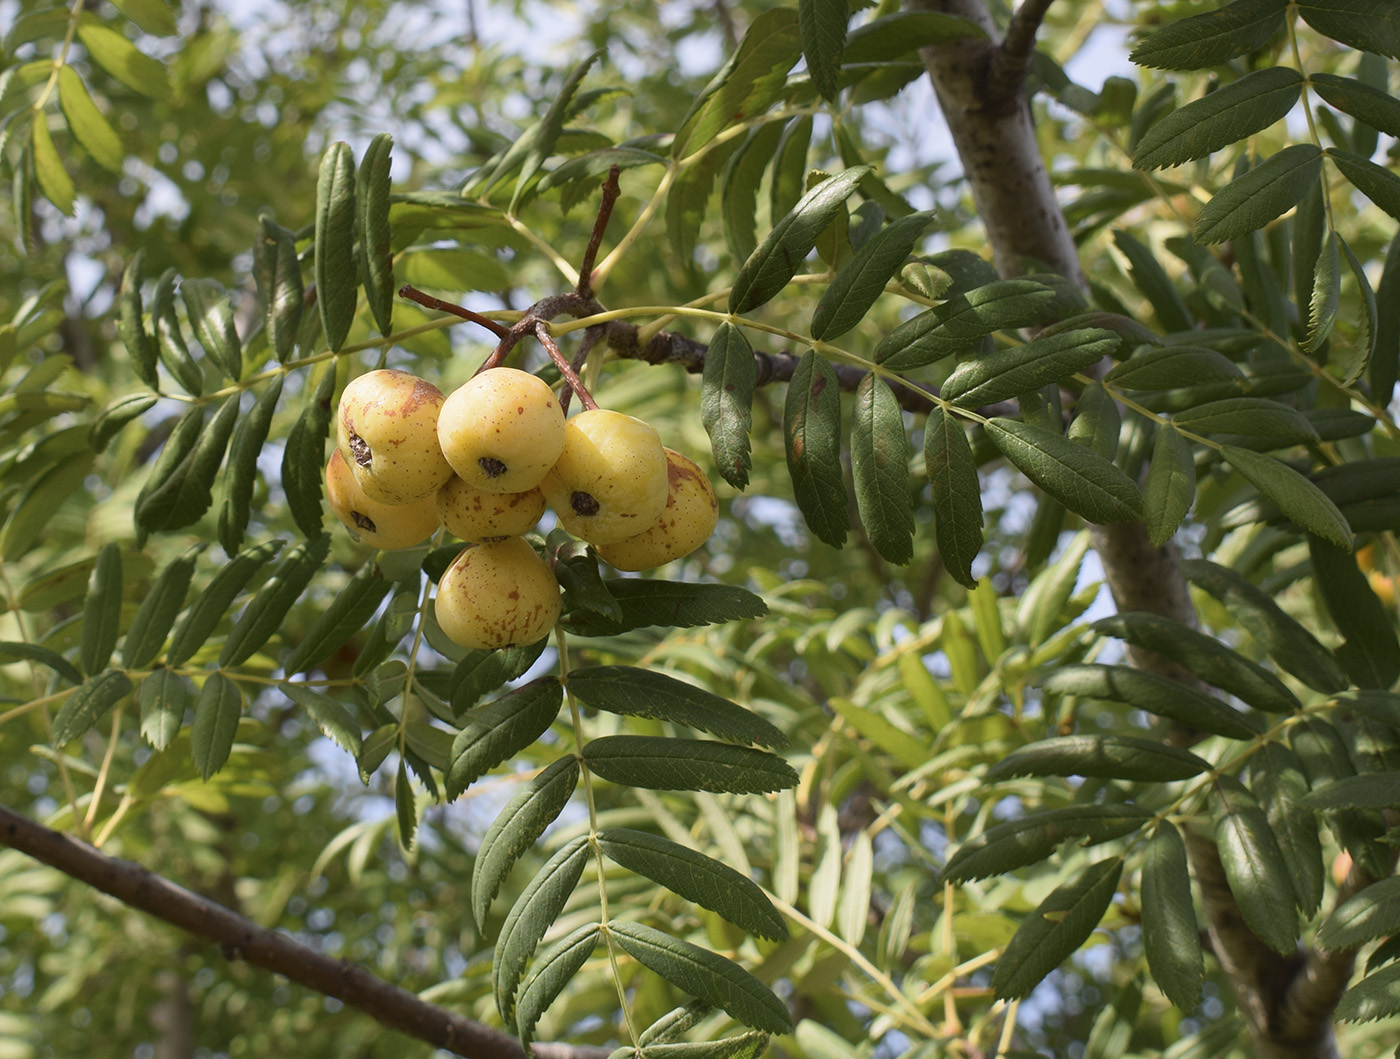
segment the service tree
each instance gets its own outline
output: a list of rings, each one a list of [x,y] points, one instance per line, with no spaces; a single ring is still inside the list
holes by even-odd
[[[1393,403],[1400,359],[1399,7],[1391,0],[915,0],[574,4],[541,35],[538,8],[381,1],[240,6],[194,0],[1,4],[0,155],[13,205],[0,222],[0,681],[0,1055],[267,1055],[660,1056],[1380,1056],[1394,1049],[1400,1008],[1399,431]]]

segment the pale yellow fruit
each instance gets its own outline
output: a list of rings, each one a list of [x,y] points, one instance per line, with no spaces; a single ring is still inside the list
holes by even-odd
[[[534,527],[544,513],[546,502],[538,487],[522,493],[504,493],[488,492],[475,488],[454,474],[436,493],[436,505],[439,518],[448,531],[464,541],[478,542],[520,535]]]
[[[528,543],[518,536],[499,541],[469,546],[460,553],[439,580],[434,606],[436,619],[446,635],[456,644],[471,649],[492,649],[535,643],[551,631],[561,612],[560,588],[554,574]]]
[[[489,492],[522,493],[537,486],[563,450],[565,432],[564,415],[551,388],[535,375],[514,368],[497,368],[479,373],[446,398],[437,426],[440,449],[456,474],[474,488]]]
[[[379,369],[359,376],[347,385],[340,400],[336,420],[338,449],[367,497],[382,503],[401,504],[433,495],[452,473],[437,441],[437,419],[445,398],[438,388],[413,374],[393,369]]]
[[[703,544],[713,532],[718,520],[717,498],[710,480],[695,462],[674,450],[665,448],[668,464],[668,496],[662,513],[650,527],[639,534],[619,542],[595,546],[599,556],[615,568],[625,571],[647,570],[688,555]]]
[[[562,525],[570,533],[597,546],[622,541],[646,529],[662,514],[668,493],[668,461],[656,429],[639,419],[610,410],[590,409],[567,421],[564,450],[540,486]]]
[[[366,496],[339,450],[333,452],[325,472],[327,495],[330,508],[338,520],[345,525],[355,539],[384,550],[396,550],[416,545],[437,531],[440,525],[435,496],[429,496],[401,505],[384,504]]]

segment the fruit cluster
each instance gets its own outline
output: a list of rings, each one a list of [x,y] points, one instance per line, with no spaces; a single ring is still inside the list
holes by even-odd
[[[532,643],[550,632],[561,612],[560,587],[551,568],[521,536],[537,523],[549,505],[564,530],[593,545],[601,558],[621,571],[643,571],[691,553],[709,537],[717,522],[717,499],[708,477],[692,460],[662,445],[656,429],[637,418],[595,407],[567,419],[553,390],[535,374],[498,366],[481,372],[449,395],[414,374],[391,369],[372,370],[346,385],[336,414],[337,447],[326,468],[327,493],[332,512],[359,540],[384,550],[414,546],[442,527],[468,544],[439,580],[434,614],[451,640],[468,648],[495,648]]]

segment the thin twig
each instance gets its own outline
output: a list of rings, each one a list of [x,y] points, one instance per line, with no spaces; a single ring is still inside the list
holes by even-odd
[[[598,405],[581,380],[550,334],[547,321],[540,320],[536,323],[535,332],[536,336],[560,371],[570,390],[578,395],[585,409],[596,410]]]
[[[398,292],[400,296],[433,310],[447,312],[484,327],[491,331],[499,338],[504,339],[511,333],[509,328],[471,310],[428,294],[410,285],[404,285]]]
[[[602,186],[602,198],[591,235],[582,260],[576,290],[582,298],[592,298],[594,293],[593,276],[595,261],[616,202],[620,194],[620,167],[615,165],[610,168],[607,178]]]
[[[227,959],[239,959],[274,972],[318,992],[336,998],[396,1030],[469,1059],[525,1059],[525,1052],[514,1037],[432,1004],[349,961],[333,959],[280,933],[263,927],[216,902],[192,892],[132,862],[117,859],[0,805],[0,841],[137,909],[220,946]],[[606,1059],[609,1048],[536,1043],[532,1053],[541,1059]]]

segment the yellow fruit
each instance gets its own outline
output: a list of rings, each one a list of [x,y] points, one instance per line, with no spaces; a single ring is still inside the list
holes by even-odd
[[[457,476],[478,490],[501,493],[521,493],[536,488],[562,451],[565,437],[564,415],[551,388],[535,375],[514,368],[497,368],[479,373],[445,399],[437,428],[441,451]]]
[[[384,504],[365,496],[351,469],[338,450],[333,452],[325,472],[328,502],[331,510],[357,540],[384,550],[394,550],[414,546],[439,530],[439,519],[435,497],[429,496],[401,505]]]
[[[440,579],[435,600],[435,615],[445,634],[458,645],[472,649],[491,649],[535,643],[551,631],[561,612],[560,591],[555,575],[529,544],[517,536],[505,540],[468,546],[454,561]]]
[[[668,491],[668,460],[656,430],[642,420],[609,410],[595,409],[580,413],[567,422],[563,452],[540,486],[566,531],[595,545],[615,543],[636,535],[656,521],[665,507]]]
[[[436,508],[442,523],[452,534],[465,541],[477,542],[522,535],[538,522],[546,507],[544,496],[537,486],[523,493],[500,493],[483,491],[475,488],[454,474],[436,493]]]
[[[381,503],[402,504],[434,494],[452,472],[437,442],[437,419],[445,398],[437,387],[409,373],[392,369],[379,369],[360,376],[348,383],[342,395],[337,412],[337,447],[366,496]]]
[[[656,521],[641,533],[616,543],[595,546],[599,556],[618,570],[637,571],[650,569],[690,554],[709,538],[717,524],[718,512],[716,494],[707,476],[695,462],[672,449],[666,448],[669,485],[665,508]]]

